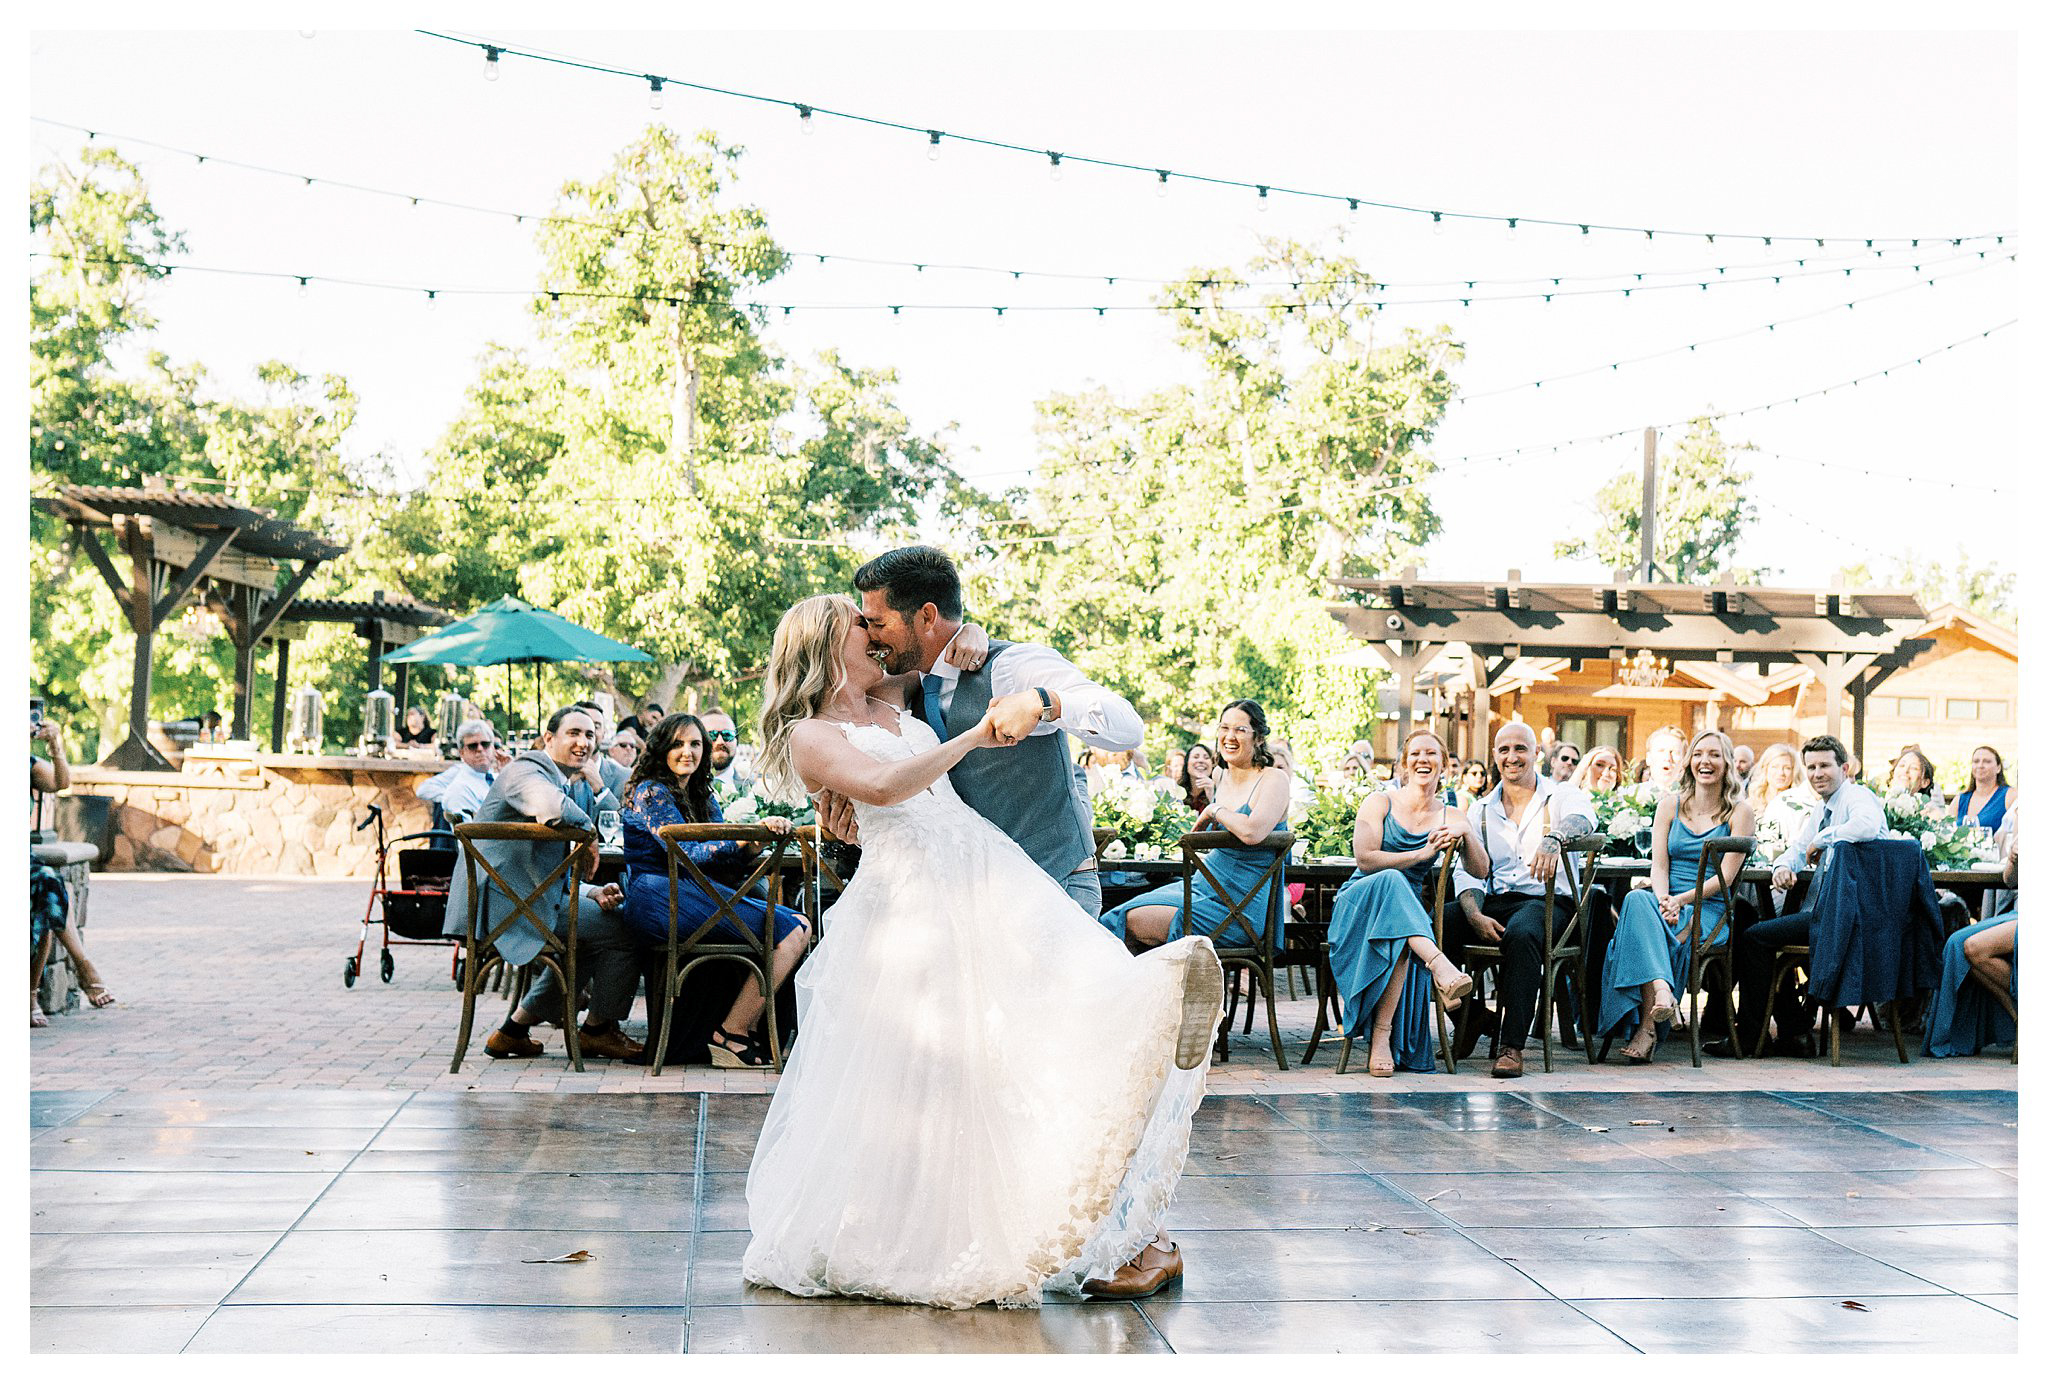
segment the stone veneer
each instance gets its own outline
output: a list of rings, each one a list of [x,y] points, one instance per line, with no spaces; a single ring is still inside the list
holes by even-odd
[[[416,787],[446,766],[436,762],[263,754],[250,756],[188,757],[182,773],[138,773],[74,766],[72,792],[112,798],[111,848],[102,870],[269,874],[370,878],[375,874],[376,830],[355,830],[373,804],[383,806],[386,839],[428,829],[432,808],[415,796]]]

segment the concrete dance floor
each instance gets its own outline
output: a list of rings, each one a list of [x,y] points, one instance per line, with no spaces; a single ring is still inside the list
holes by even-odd
[[[1185,1284],[1142,1304],[1057,1303],[1039,1311],[941,1311],[794,1297],[742,1284],[745,1170],[768,1098],[748,1095],[388,1091],[41,1093],[31,1097],[31,1341],[37,1351],[1425,1351],[2015,1350],[2017,1327],[2016,1098],[2010,1093],[1552,1093],[1526,1088],[1511,1092],[1219,1096],[1205,1103],[1172,1224],[1189,1260]]]

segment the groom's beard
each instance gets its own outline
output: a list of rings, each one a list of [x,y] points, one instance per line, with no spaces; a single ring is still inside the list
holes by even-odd
[[[882,647],[880,665],[887,674],[897,675],[922,671],[919,653],[913,648],[901,650],[892,650]]]

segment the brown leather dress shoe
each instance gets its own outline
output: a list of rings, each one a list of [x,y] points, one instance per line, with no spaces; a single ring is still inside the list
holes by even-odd
[[[514,1039],[498,1029],[493,1029],[484,1040],[484,1049],[489,1057],[496,1059],[537,1057],[545,1050],[542,1043],[530,1037]]]
[[[1516,1050],[1508,1049],[1501,1052],[1491,1068],[1491,1075],[1496,1078],[1510,1079],[1523,1077],[1524,1067],[1522,1054]]]
[[[602,1033],[595,1034],[584,1030],[578,1032],[579,1051],[584,1056],[618,1060],[631,1059],[644,1053],[644,1046],[628,1037],[623,1031],[614,1028]]]
[[[1082,1285],[1082,1292],[1092,1298],[1131,1300],[1150,1297],[1183,1277],[1184,1263],[1177,1246],[1169,1241],[1163,1248],[1156,1239],[1144,1248],[1136,1258],[1124,1265],[1108,1280],[1088,1279]]]

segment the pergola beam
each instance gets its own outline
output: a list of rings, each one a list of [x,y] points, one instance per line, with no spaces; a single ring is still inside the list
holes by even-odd
[[[1719,661],[1724,653],[1739,661],[1783,661],[1800,651],[1822,655],[1875,656],[1890,652],[1917,619],[1852,618],[1844,616],[1786,616],[1659,612],[1612,613],[1550,610],[1465,610],[1408,605],[1399,611],[1342,604],[1329,610],[1354,636],[1376,645],[1395,639],[1464,643],[1515,651],[1525,658],[1611,657],[1615,649],[1642,649],[1675,660]]]

